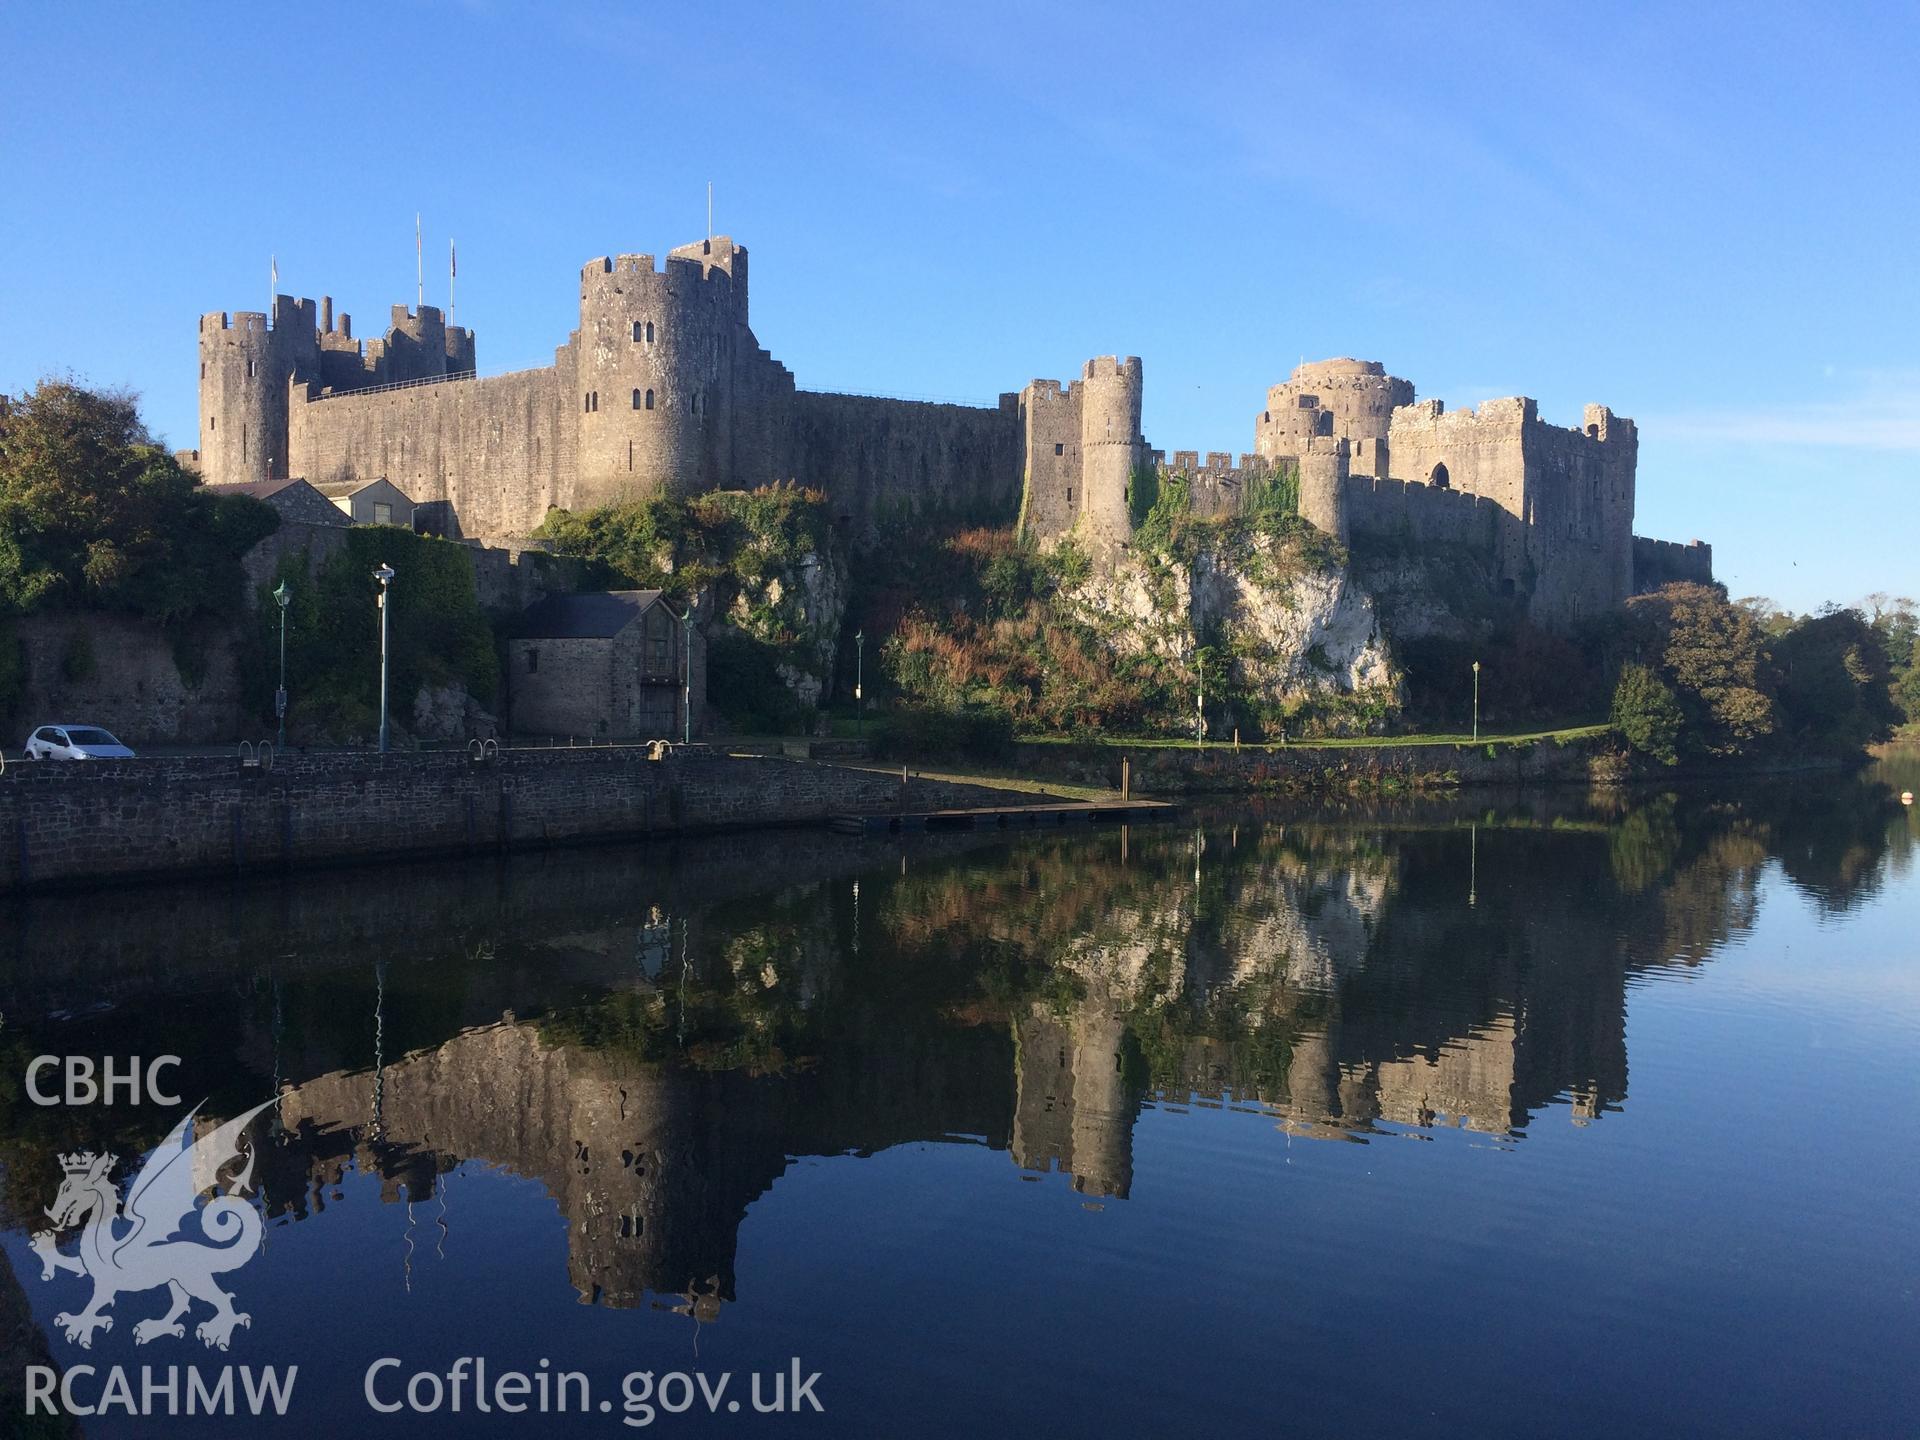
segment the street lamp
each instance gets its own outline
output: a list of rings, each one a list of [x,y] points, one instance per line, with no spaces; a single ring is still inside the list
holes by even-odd
[[[1205,738],[1204,699],[1204,652],[1196,653],[1197,698],[1196,737],[1196,748],[1204,748]]]
[[[864,635],[863,630],[857,630],[855,638],[856,644],[856,684],[854,694],[856,705],[856,727],[857,737],[864,738],[863,667]]]
[[[380,616],[380,683],[378,748],[380,753],[387,753],[389,748],[388,697],[388,588],[396,573],[391,567],[383,563],[372,574],[380,586],[377,602]]]
[[[695,594],[690,601],[683,619],[685,637],[684,672],[685,677],[684,698],[683,743],[691,744],[691,721],[692,715],[691,692],[691,658],[694,617],[700,598]]]
[[[1472,663],[1473,681],[1473,739],[1477,744],[1478,736],[1478,714],[1479,704],[1478,700],[1481,663],[1477,660]]]
[[[278,730],[276,749],[284,750],[286,743],[285,721],[288,704],[288,693],[286,683],[286,630],[287,614],[292,592],[283,578],[271,593],[279,608],[280,616],[280,680],[275,699]]]

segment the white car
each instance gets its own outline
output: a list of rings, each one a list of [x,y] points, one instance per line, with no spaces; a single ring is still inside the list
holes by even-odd
[[[34,760],[49,759],[76,760],[95,758],[134,758],[134,752],[109,732],[98,727],[81,725],[50,725],[38,728],[28,739],[24,747],[27,758]]]

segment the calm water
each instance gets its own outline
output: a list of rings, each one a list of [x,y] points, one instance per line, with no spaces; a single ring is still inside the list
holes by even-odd
[[[299,1365],[285,1421],[92,1419],[88,1435],[620,1434],[624,1373],[747,1372],[818,1371],[823,1417],[655,1414],[665,1433],[1340,1435],[1914,1434],[1920,1414],[1920,1247],[1914,1213],[1920,1104],[1920,816],[1893,796],[1920,787],[1920,754],[1808,787],[1596,801],[1531,796],[1307,815],[1294,808],[1191,814],[1175,824],[1017,839],[778,837],[28,903],[0,913],[0,1087],[5,1251],[46,1350],[63,1365]],[[162,1292],[123,1295],[91,1353],[62,1339],[52,1317],[87,1300],[79,1277],[43,1282],[26,1240],[62,1179],[58,1154],[86,1147],[135,1158],[161,1140],[182,1107],[36,1108],[21,1093],[28,1059],[38,1054],[183,1056],[179,1092],[223,1119],[279,1094],[255,1128],[265,1245],[225,1282],[252,1318],[225,1357],[185,1338],[135,1347],[132,1324],[165,1308]],[[371,1361],[399,1358],[382,1398],[465,1355],[505,1369],[584,1371],[612,1413],[373,1415],[361,1391]]]

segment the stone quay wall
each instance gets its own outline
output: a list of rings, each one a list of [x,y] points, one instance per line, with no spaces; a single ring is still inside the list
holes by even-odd
[[[1608,782],[1618,778],[1609,736],[1573,740],[1349,746],[1303,744],[1257,747],[1210,741],[1204,748],[1091,744],[1021,743],[1016,763],[1021,772],[1044,780],[1120,788],[1123,758],[1129,762],[1132,793],[1140,797],[1259,791],[1368,791]]]
[[[681,753],[656,762],[638,747],[509,750],[479,764],[463,752],[406,753],[320,752],[280,756],[271,768],[242,769],[237,759],[197,757],[9,765],[0,779],[0,890],[83,885],[131,877],[253,874],[349,863],[709,831],[816,824],[835,814],[1009,803],[1006,790],[914,778],[904,784],[899,773],[780,758]]]

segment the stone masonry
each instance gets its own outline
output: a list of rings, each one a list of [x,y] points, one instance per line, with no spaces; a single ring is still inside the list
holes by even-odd
[[[1298,479],[1300,516],[1345,544],[1355,538],[1410,547],[1463,546],[1485,557],[1501,591],[1518,599],[1533,622],[1561,631],[1676,577],[1711,581],[1711,548],[1646,540],[1632,535],[1638,438],[1634,422],[1589,404],[1578,427],[1560,428],[1541,420],[1532,398],[1490,399],[1475,410],[1449,412],[1439,400],[1416,401],[1412,383],[1387,374],[1380,362],[1337,359],[1300,365],[1285,383],[1272,387],[1255,423],[1255,451],[1238,459],[1225,452],[1146,452],[1160,476],[1184,475],[1195,511],[1207,515],[1243,513],[1278,472],[1289,471]],[[1022,516],[1023,530],[1045,544],[1073,534],[1088,539],[1096,552],[1126,543],[1131,521],[1111,519],[1125,503],[1127,481],[1113,465],[1100,470],[1068,442],[1072,420],[1086,404],[1088,379],[1063,391],[1056,382],[1035,382],[1022,393],[1029,460]]]
[[[210,313],[200,318],[201,464],[209,483],[260,483],[295,475],[318,485],[390,479],[450,536],[506,542],[528,536],[554,507],[579,510],[652,497],[793,481],[824,492],[857,545],[916,517],[1012,525],[1048,545],[1073,534],[1099,556],[1114,557],[1131,542],[1134,477],[1146,470],[1185,473],[1196,510],[1215,515],[1242,511],[1282,472],[1298,477],[1301,515],[1338,539],[1471,546],[1538,624],[1564,629],[1670,577],[1711,579],[1711,551],[1633,537],[1638,435],[1632,421],[1589,405],[1579,426],[1561,429],[1540,419],[1534,400],[1515,397],[1451,413],[1377,362],[1342,358],[1304,364],[1268,391],[1248,454],[1176,452],[1170,464],[1142,435],[1143,369],[1138,357],[1096,357],[1071,384],[1038,379],[986,407],[801,391],[750,329],[747,249],[722,235],[654,256],[629,254],[591,260],[578,273],[578,324],[549,367],[478,378],[473,331],[448,327],[436,308],[395,306],[385,336],[362,343],[331,303],[276,296],[273,315]]]
[[[506,750],[482,764],[457,751],[376,754],[342,751],[286,754],[270,768],[243,769],[233,757],[178,757],[10,767],[0,800],[0,890],[177,874],[241,874],[401,857],[820,822],[834,814],[1006,804],[1006,791],[916,777],[904,786],[899,773],[805,761],[678,752],[658,762],[636,746]]]

